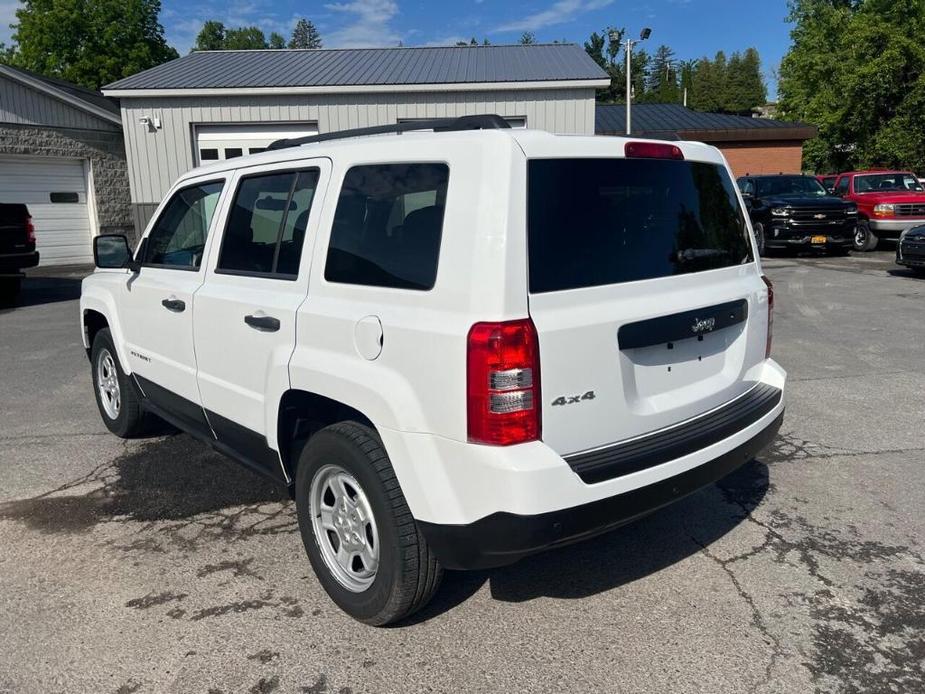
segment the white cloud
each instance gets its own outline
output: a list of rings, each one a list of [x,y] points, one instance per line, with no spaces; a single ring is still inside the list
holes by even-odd
[[[528,31],[536,31],[551,26],[566,23],[574,20],[578,15],[605,7],[612,4],[613,0],[559,0],[544,10],[499,26],[492,31],[496,33]]]
[[[347,24],[324,35],[325,47],[370,47],[391,46],[397,44],[402,36],[389,24],[399,12],[397,3],[392,0],[354,0],[350,2],[325,4],[327,10],[350,17]]]

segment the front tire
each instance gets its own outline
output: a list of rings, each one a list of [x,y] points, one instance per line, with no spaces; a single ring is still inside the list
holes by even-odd
[[[858,252],[872,251],[878,245],[878,237],[871,231],[868,220],[859,220],[855,232],[853,244],[853,249]]]
[[[132,438],[145,433],[149,425],[149,417],[142,408],[140,396],[133,381],[122,370],[109,328],[105,328],[96,333],[91,350],[91,359],[94,391],[98,407],[104,423],[110,432],[121,438]]]
[[[355,422],[342,422],[322,429],[307,442],[300,456],[295,491],[297,514],[303,543],[319,582],[334,602],[345,612],[359,621],[374,626],[382,626],[406,618],[426,605],[436,591],[442,578],[442,569],[422,536],[408,507],[389,459],[376,432],[370,428]]]

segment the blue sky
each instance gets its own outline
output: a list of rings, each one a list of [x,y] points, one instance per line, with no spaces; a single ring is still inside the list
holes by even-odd
[[[565,40],[579,43],[608,25],[626,26],[632,35],[645,25],[654,30],[646,48],[652,50],[662,43],[670,45],[681,59],[711,55],[721,49],[729,53],[755,45],[761,55],[770,96],[774,97],[776,69],[789,44],[786,0],[762,0],[755,2],[726,0],[529,0],[520,3],[503,0],[328,0],[163,0],[161,20],[171,44],[186,54],[204,20],[218,19],[230,26],[257,25],[267,33],[278,31],[288,37],[295,20],[302,15],[312,20],[321,32],[326,47],[407,45],[445,45],[474,36],[479,40],[486,37],[493,43],[514,43],[524,31],[533,31],[539,41]],[[10,41],[7,26],[12,20],[17,0],[0,0],[0,41]]]

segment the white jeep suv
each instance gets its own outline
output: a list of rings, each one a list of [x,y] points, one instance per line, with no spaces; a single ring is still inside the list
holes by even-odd
[[[305,548],[322,586],[342,609],[363,622],[382,626],[422,608],[437,589],[443,569],[491,568],[614,528],[713,482],[754,457],[774,436],[783,417],[785,372],[769,357],[773,295],[757,258],[747,216],[726,162],[717,149],[697,143],[566,136],[508,128],[493,116],[362,129],[274,143],[270,151],[193,170],[180,178],[158,208],[133,253],[121,235],[95,238],[97,271],[83,281],[80,312],[100,413],[109,430],[123,438],[143,433],[153,414],[292,489]]]

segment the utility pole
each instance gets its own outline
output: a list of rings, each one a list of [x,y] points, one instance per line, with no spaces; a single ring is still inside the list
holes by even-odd
[[[636,40],[627,39],[624,44],[626,56],[626,134],[631,135],[631,115],[632,93],[632,81],[631,64],[632,48],[637,43],[648,39],[651,34],[651,29],[647,27],[640,32],[640,38]]]

